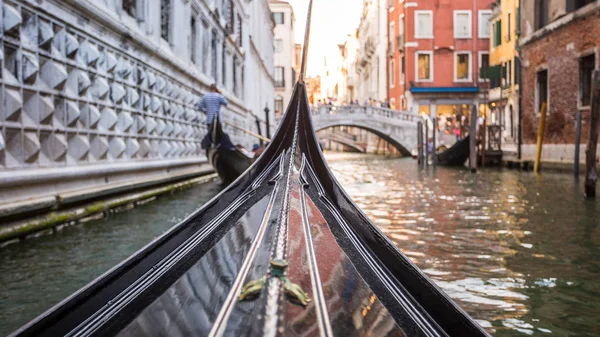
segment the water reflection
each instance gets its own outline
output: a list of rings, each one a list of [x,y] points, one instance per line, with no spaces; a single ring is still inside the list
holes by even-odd
[[[161,197],[131,210],[82,224],[65,228],[55,234],[28,240],[0,248],[0,283],[2,287],[0,294],[0,336],[7,335],[114,266],[183,219],[219,192],[222,186],[215,181]]]
[[[466,171],[439,168],[428,172],[420,171],[411,159],[388,160],[372,158],[333,162],[331,166],[336,176],[357,203],[403,251],[483,325],[497,336],[600,336],[600,232],[598,224],[600,209],[598,202],[589,202],[582,198],[581,182],[576,185],[570,175],[546,174],[540,179],[531,174],[512,171],[488,171],[474,175]],[[215,183],[196,187],[164,197],[129,211],[77,226],[69,227],[56,234],[0,248],[0,335],[6,335],[113,266],[182,219],[218,192],[219,185]],[[333,290],[331,285],[324,288],[325,292]]]
[[[390,160],[369,158],[333,163],[332,168],[336,176],[355,201],[394,243],[486,328],[497,336],[545,335],[570,336],[597,336],[600,332],[600,324],[597,318],[600,311],[600,232],[598,228],[599,211],[597,202],[586,202],[570,175],[546,174],[540,179],[529,173],[490,170],[474,175],[464,170],[439,168],[435,171],[419,171],[411,159]]]

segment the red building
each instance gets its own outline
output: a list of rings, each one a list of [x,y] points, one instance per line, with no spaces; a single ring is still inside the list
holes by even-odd
[[[468,115],[469,105],[477,101],[484,104],[485,94],[481,88],[484,83],[480,80],[479,69],[488,67],[489,38],[490,34],[489,21],[493,0],[415,0],[411,1],[390,1],[393,5],[389,8],[388,79],[388,98],[395,107],[442,117],[454,118],[462,113]],[[448,118],[441,118],[440,125]]]

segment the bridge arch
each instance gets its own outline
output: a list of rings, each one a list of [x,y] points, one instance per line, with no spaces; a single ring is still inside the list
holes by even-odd
[[[412,151],[417,148],[417,123],[422,118],[417,114],[377,107],[365,106],[335,106],[323,105],[317,110],[313,116],[313,122],[315,130],[317,131],[336,126],[344,126],[360,128],[376,135],[383,139],[396,148],[402,155],[410,155]]]
[[[357,145],[339,138],[327,136],[321,136],[317,135],[320,140],[330,140],[348,147],[355,151],[355,152],[364,153],[366,152],[366,149],[361,147]]]
[[[411,149],[407,146],[403,145],[398,139],[394,137],[382,130],[377,129],[372,126],[367,125],[358,121],[347,121],[343,122],[335,122],[320,124],[315,125],[315,130],[316,132],[333,127],[341,126],[350,127],[354,127],[365,130],[374,134],[383,139],[396,148],[402,155],[407,156],[411,156]]]

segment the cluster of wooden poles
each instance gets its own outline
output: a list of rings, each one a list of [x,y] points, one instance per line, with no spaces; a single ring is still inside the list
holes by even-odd
[[[431,131],[429,129],[429,123],[421,121],[417,122],[417,151],[418,149],[417,158],[419,167],[424,168],[429,166],[429,157],[432,156],[431,164],[433,167],[437,167],[437,146],[436,142],[437,132],[437,116],[432,119],[433,127]],[[469,127],[470,141],[469,147],[470,147],[469,167],[473,173],[477,171],[477,143],[476,134],[477,122],[478,108],[476,104],[473,104],[471,110],[471,115]],[[431,132],[432,146],[432,154],[430,151],[428,142],[430,137],[429,133]]]
[[[584,186],[585,190],[585,195],[589,198],[595,198],[596,194],[597,172],[596,166],[597,150],[599,135],[600,113],[600,70],[595,70],[593,74],[590,125],[588,141],[586,152],[586,177]],[[543,147],[544,132],[545,128],[547,111],[547,104],[543,103],[540,110],[540,119],[537,138],[536,155],[534,166],[534,172],[539,173],[540,166]],[[579,110],[576,116],[576,129],[575,144],[574,165],[573,172],[575,177],[579,178],[580,152],[582,114]]]

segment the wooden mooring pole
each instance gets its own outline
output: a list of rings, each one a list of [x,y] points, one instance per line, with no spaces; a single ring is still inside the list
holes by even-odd
[[[543,102],[541,107],[540,116],[540,120],[538,132],[536,151],[536,157],[534,165],[534,172],[539,173],[540,164],[541,160],[544,134],[546,117],[547,113],[547,102]]]
[[[598,140],[598,130],[600,118],[600,70],[595,70],[593,74],[591,105],[591,113],[590,128],[586,153],[586,166],[585,195],[589,198],[595,198],[596,194],[597,171],[596,170],[596,160]]]
[[[576,117],[576,132],[575,141],[574,166],[573,171],[575,178],[579,177],[580,155],[581,130],[582,115],[580,110],[579,112],[578,110]]]
[[[477,118],[478,108],[477,104],[473,104],[472,107],[470,122],[470,130],[469,134],[470,140],[470,159],[469,161],[471,172],[476,172],[477,168],[477,136],[476,132],[477,128]]]
[[[432,145],[433,150],[432,157],[432,166],[435,168],[437,164],[437,148],[436,144],[437,130],[437,117],[434,117],[433,120],[432,140]]]
[[[422,140],[423,136],[422,123],[420,120],[417,124],[417,153],[418,151],[417,158],[419,167],[423,167],[423,150],[422,146],[423,144]]]
[[[425,135],[424,139],[425,149],[425,158],[424,163],[425,167],[428,167],[429,163],[429,145],[428,147],[429,141],[429,131],[428,124],[429,126],[428,120],[425,120]]]

